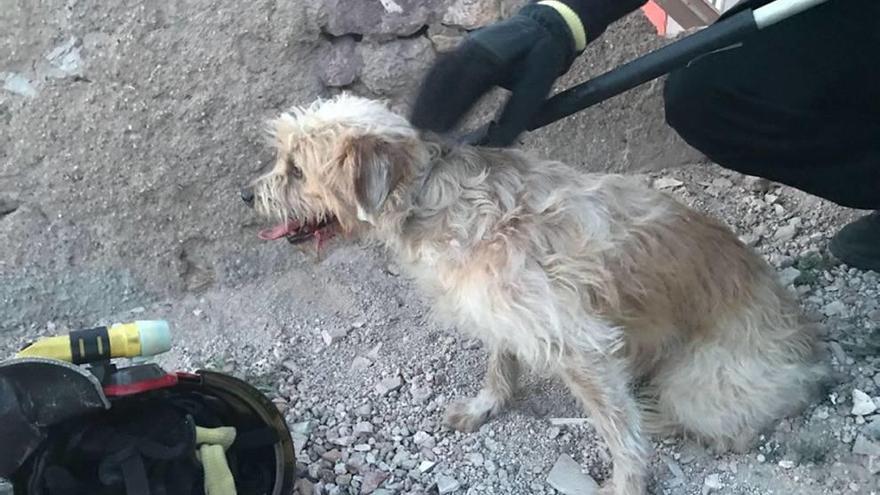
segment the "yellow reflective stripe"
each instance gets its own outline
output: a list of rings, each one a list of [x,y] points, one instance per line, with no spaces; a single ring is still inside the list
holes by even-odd
[[[576,51],[580,52],[586,48],[586,32],[581,20],[574,10],[567,5],[557,0],[543,0],[538,2],[538,5],[544,5],[552,8],[558,12],[563,18],[567,24],[574,38],[575,42]]]

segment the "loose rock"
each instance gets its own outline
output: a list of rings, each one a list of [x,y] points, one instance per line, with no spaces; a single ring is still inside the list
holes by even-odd
[[[455,492],[461,487],[460,482],[454,478],[444,475],[438,475],[435,479],[436,484],[439,494],[442,495]]]
[[[344,36],[323,44],[318,52],[318,76],[323,84],[333,87],[340,87],[349,85],[357,79],[363,66],[363,61],[361,55],[356,49],[356,43],[352,37]]]
[[[359,47],[364,64],[361,75],[361,79],[369,90],[381,96],[400,94],[406,94],[417,86],[419,81],[415,75],[425,73],[434,61],[435,55],[432,43],[427,38],[419,37],[410,39],[402,39],[394,42],[377,45],[361,43]],[[357,2],[360,4],[373,2]]]
[[[852,395],[853,406],[851,412],[852,415],[863,416],[871,414],[877,410],[877,407],[871,397],[862,391],[854,388]]]
[[[484,26],[496,20],[500,17],[500,3],[496,0],[454,0],[443,17],[442,22],[447,25],[455,26],[470,30]]]
[[[388,474],[381,471],[370,471],[364,475],[361,487],[361,494],[370,494],[375,493],[381,484],[388,478]]]
[[[9,92],[30,98],[33,98],[37,96],[37,91],[27,78],[20,74],[14,73],[10,73],[6,75],[3,88]]]
[[[583,473],[579,464],[566,454],[562,454],[558,458],[547,477],[547,483],[556,490],[565,495],[592,495],[598,493],[598,484],[588,475]]]
[[[865,435],[859,434],[854,443],[852,451],[854,454],[878,457],[880,457],[880,443],[869,440]]]
[[[827,304],[822,308],[822,312],[827,316],[834,316],[842,314],[846,311],[846,307],[843,302],[838,300]]]
[[[359,371],[364,370],[371,366],[372,362],[368,359],[361,356],[356,356],[352,362],[352,369]]]
[[[774,240],[778,242],[786,242],[790,241],[794,238],[797,233],[797,225],[793,223],[790,223],[777,229],[774,235]]]
[[[794,283],[801,274],[801,271],[793,267],[789,267],[782,270],[779,274],[779,278],[780,282],[783,286],[787,286]]]
[[[718,491],[722,489],[724,485],[721,480],[720,474],[710,474],[705,478],[702,491],[703,495],[707,495]]]
[[[657,179],[653,183],[653,187],[656,189],[671,189],[682,186],[683,182],[677,179],[670,177],[662,177]]]
[[[387,395],[391,392],[398,390],[402,385],[402,380],[399,375],[395,375],[384,379],[377,384],[375,388],[376,392],[383,396]]]

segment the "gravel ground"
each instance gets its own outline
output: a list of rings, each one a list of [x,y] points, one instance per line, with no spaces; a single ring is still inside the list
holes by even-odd
[[[452,398],[477,392],[487,355],[479,344],[438,326],[428,318],[428,305],[380,250],[336,243],[319,257],[312,251],[297,251],[280,242],[260,245],[270,255],[281,251],[295,260],[291,268],[280,269],[233,290],[217,290],[140,307],[106,318],[106,322],[132,318],[166,318],[175,326],[176,348],[161,361],[171,368],[211,367],[245,377],[262,388],[286,414],[298,447],[301,493],[509,493],[513,494],[592,493],[585,482],[578,491],[556,491],[557,475],[580,476],[578,471],[565,473],[567,455],[591,477],[600,481],[608,475],[610,461],[589,422],[557,381],[530,375],[512,408],[474,434],[451,432],[439,423],[444,407]],[[757,450],[745,455],[714,456],[697,446],[676,440],[657,440],[651,468],[653,494],[806,494],[877,493],[880,462],[880,351],[880,275],[848,268],[830,257],[824,245],[838,226],[858,215],[796,191],[728,172],[712,165],[661,171],[643,177],[656,187],[669,191],[687,203],[723,219],[776,266],[791,289],[798,294],[810,318],[820,323],[839,383],[818,404],[767,433]],[[0,345],[6,355],[33,336],[67,330],[65,322],[58,321],[3,334]]]

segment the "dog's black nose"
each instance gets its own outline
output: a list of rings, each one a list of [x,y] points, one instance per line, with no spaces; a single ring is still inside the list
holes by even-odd
[[[248,188],[244,188],[240,190],[240,194],[241,198],[248,206],[252,206],[254,201],[254,193],[252,189]]]

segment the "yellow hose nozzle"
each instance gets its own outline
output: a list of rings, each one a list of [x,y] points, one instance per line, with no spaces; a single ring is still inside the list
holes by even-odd
[[[68,335],[55,336],[40,339],[20,351],[16,357],[41,357],[57,359],[77,364],[122,357],[152,356],[171,350],[171,335],[168,323],[163,320],[146,320],[70,332]]]

